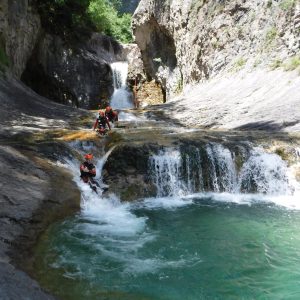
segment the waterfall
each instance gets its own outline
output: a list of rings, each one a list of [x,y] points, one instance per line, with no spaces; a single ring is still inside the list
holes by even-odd
[[[234,159],[233,155],[230,151],[219,144],[207,144],[206,151],[209,159],[213,185],[214,191],[218,192],[223,191],[230,192],[234,192],[236,189],[237,177]]]
[[[152,175],[157,189],[157,197],[181,195],[182,189],[183,184],[180,177],[180,170],[182,163],[180,152],[176,150],[172,149],[168,149],[166,152],[161,152],[157,155],[153,155],[150,159],[150,169],[154,171]]]
[[[240,174],[239,183],[239,190],[249,192],[256,191],[260,193],[271,194],[289,194],[292,192],[292,188],[289,186],[287,165],[279,156],[275,154],[265,153],[260,149],[256,149],[251,152],[251,156],[244,164]]]
[[[128,90],[127,86],[128,64],[127,62],[116,62],[111,64],[111,67],[113,72],[113,76],[114,92],[111,98],[110,105],[115,109],[126,109],[133,108],[132,93]]]
[[[244,149],[240,149],[243,160],[241,163],[241,157],[237,158],[235,152],[227,148],[220,144],[210,143],[200,148],[193,146],[180,149],[168,149],[150,157],[149,161],[153,183],[157,189],[157,196],[171,196],[204,192],[251,193],[257,193],[269,195],[293,195],[295,188],[293,186],[287,163],[281,159],[278,155],[264,152],[261,148],[257,148],[247,151]]]

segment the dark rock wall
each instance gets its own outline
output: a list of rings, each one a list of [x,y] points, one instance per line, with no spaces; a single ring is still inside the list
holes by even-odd
[[[115,59],[121,52],[121,46],[113,40],[105,36],[95,34],[92,38],[85,43],[81,43],[74,45],[67,44],[59,37],[45,34],[38,43],[33,54],[27,64],[26,69],[22,76],[22,80],[31,87],[38,93],[55,101],[81,108],[92,109],[97,109],[100,99],[109,97],[113,92],[113,83],[112,72],[109,63]]]
[[[0,50],[7,55],[9,62],[9,72],[15,77],[20,79],[39,94],[57,102],[87,109],[97,108],[101,98],[108,98],[113,92],[112,72],[109,64],[113,61],[121,59],[122,55],[122,46],[112,38],[95,33],[84,36],[76,41],[70,40],[66,41],[60,37],[46,33],[46,29],[42,28],[40,17],[35,7],[34,1],[28,0],[2,0],[0,4]]]
[[[13,75],[19,78],[23,72],[35,46],[37,40],[41,29],[40,17],[35,10],[30,0],[0,0],[0,46],[7,54],[11,71]]]

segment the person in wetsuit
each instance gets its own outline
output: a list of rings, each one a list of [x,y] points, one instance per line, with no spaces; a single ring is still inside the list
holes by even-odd
[[[82,180],[86,183],[88,183],[90,179],[90,178],[94,178],[96,175],[96,169],[93,163],[92,164],[93,154],[89,153],[89,154],[84,155],[85,160],[80,166],[80,170],[81,174],[80,176]]]
[[[93,154],[89,153],[89,154],[84,155],[85,160],[80,166],[80,173],[81,173],[80,177],[83,182],[88,183],[93,190],[97,193],[97,188],[98,184],[94,181],[94,177],[96,176],[96,169],[93,163],[92,164]]]
[[[94,131],[97,127],[97,131],[101,134],[104,135],[106,130],[106,126],[108,126],[109,130],[111,130],[111,127],[108,119],[105,115],[103,111],[99,111],[99,115],[95,122],[93,129]]]
[[[105,115],[108,119],[110,123],[111,122],[113,123],[118,121],[118,113],[111,108],[110,106],[107,106],[105,110]]]

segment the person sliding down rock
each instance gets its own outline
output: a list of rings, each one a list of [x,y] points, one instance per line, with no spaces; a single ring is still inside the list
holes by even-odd
[[[84,155],[85,160],[80,166],[80,171],[81,173],[80,177],[82,181],[89,184],[92,189],[96,192],[97,192],[97,188],[98,184],[94,181],[94,177],[96,176],[96,169],[93,163],[92,164],[93,154],[89,153],[89,154]]]
[[[114,111],[113,110],[110,106],[107,106],[105,111],[105,115],[108,119],[110,123],[111,122],[113,123],[118,121],[118,112]]]
[[[102,135],[105,135],[106,131],[106,127],[107,125],[110,131],[111,129],[110,124],[108,119],[105,115],[104,112],[100,111],[99,112],[99,116],[96,120],[93,129],[94,131],[97,127],[97,132]]]

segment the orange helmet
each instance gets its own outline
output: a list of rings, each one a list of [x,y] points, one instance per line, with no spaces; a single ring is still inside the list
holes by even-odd
[[[113,109],[109,106],[106,107],[106,112],[108,112],[112,110]]]
[[[86,160],[90,160],[93,159],[93,154],[89,153],[90,154],[85,154],[84,157]]]

